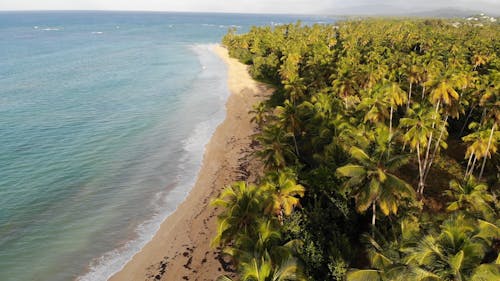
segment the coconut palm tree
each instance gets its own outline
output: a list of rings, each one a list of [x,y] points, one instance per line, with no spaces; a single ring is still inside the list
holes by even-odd
[[[385,96],[387,101],[390,106],[390,118],[389,133],[391,139],[392,137],[393,120],[394,108],[396,108],[402,105],[406,102],[406,93],[400,88],[399,83],[393,82],[386,85],[383,90],[385,92]]]
[[[246,263],[242,264],[241,277],[241,281],[292,281],[307,280],[302,275],[296,259],[290,256],[284,257],[279,262],[273,261],[270,255],[266,254],[260,258],[254,258]]]
[[[286,163],[286,157],[293,155],[292,149],[289,145],[287,141],[289,135],[279,126],[275,124],[270,124],[265,126],[262,132],[256,136],[256,140],[258,141],[262,148],[256,153],[264,160],[264,164],[267,168],[276,169],[284,167]]]
[[[462,182],[457,180],[452,180],[450,183],[450,189],[443,193],[453,199],[448,203],[447,210],[450,211],[465,210],[472,214],[480,214],[482,218],[492,220],[495,216],[495,211],[491,205],[494,200],[493,196],[488,191],[488,185],[478,182],[474,176],[470,176],[467,180]]]
[[[298,157],[300,157],[299,151],[296,138],[296,135],[300,133],[301,129],[297,111],[297,107],[292,104],[289,100],[285,100],[282,106],[276,106],[276,112],[278,119],[279,124],[283,127],[285,131],[291,135],[294,143],[295,151]]]
[[[305,188],[296,182],[295,175],[289,171],[280,171],[269,174],[262,188],[269,191],[272,199],[267,209],[278,217],[279,221],[282,225],[284,216],[289,216],[295,207],[300,206],[299,198],[304,196]]]
[[[219,196],[210,203],[214,206],[223,208],[224,211],[219,215],[218,220],[217,234],[213,240],[211,245],[226,245],[234,240],[240,234],[251,234],[257,232],[257,223],[258,219],[263,212],[263,209],[266,204],[267,197],[263,190],[254,185],[249,184],[242,181],[233,184],[225,188]]]
[[[500,229],[493,224],[485,222],[471,220],[462,215],[458,215],[449,219],[443,223],[439,234],[429,234],[424,236],[415,247],[411,247],[404,250],[407,254],[405,258],[405,264],[413,266],[413,271],[424,271],[436,275],[435,280],[467,280],[472,273],[481,263],[488,249],[494,240],[500,237]]]
[[[470,124],[469,128],[473,129],[476,128],[480,128],[476,131],[462,138],[464,142],[469,144],[465,154],[466,159],[469,159],[465,175],[466,178],[470,176],[473,172],[475,168],[476,161],[484,158],[483,163],[481,170],[479,180],[484,172],[485,160],[487,158],[491,158],[492,155],[496,153],[498,140],[500,139],[500,132],[495,131],[496,127],[496,122],[493,123],[491,129],[482,127],[477,123],[474,122]]]
[[[253,105],[253,109],[248,112],[253,115],[250,121],[255,123],[259,128],[262,128],[264,123],[267,121],[268,116],[270,113],[270,111],[265,102],[261,102],[254,106]]]
[[[407,130],[403,137],[405,144],[408,143],[412,150],[416,150],[419,169],[419,180],[417,192],[422,195],[425,187],[425,170],[427,166],[427,162],[428,158],[424,155],[423,149],[428,146],[435,130],[433,123],[435,119],[435,112],[424,107],[415,106],[408,111],[408,117],[401,118],[400,122],[400,126],[407,129]]]
[[[349,152],[354,162],[338,168],[337,172],[340,176],[349,178],[342,187],[341,191],[348,194],[355,199],[357,211],[363,213],[371,206],[372,208],[372,226],[375,227],[376,217],[376,207],[378,206],[384,215],[396,214],[398,210],[398,206],[403,199],[407,198],[411,199],[414,198],[414,189],[407,183],[394,174],[394,171],[406,162],[408,158],[402,155],[391,156],[386,152],[387,148],[387,140],[388,130],[379,127],[377,136],[379,145],[378,148],[371,150],[364,150],[355,146],[351,148]]]

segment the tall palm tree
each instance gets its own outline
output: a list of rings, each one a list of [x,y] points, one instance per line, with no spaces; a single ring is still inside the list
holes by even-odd
[[[390,138],[392,138],[393,118],[394,108],[403,105],[406,101],[407,100],[406,93],[400,88],[399,83],[393,82],[385,86],[384,89],[385,94],[387,101],[390,106],[390,119],[389,132]]]
[[[349,178],[344,184],[341,190],[354,198],[358,212],[365,212],[371,205],[372,209],[372,226],[375,226],[376,218],[376,207],[378,206],[384,215],[396,214],[401,200],[405,198],[414,198],[414,190],[409,184],[395,175],[394,171],[402,165],[406,163],[407,158],[401,155],[389,156],[385,152],[387,148],[366,151],[357,147],[352,147],[349,152],[354,163],[345,165],[337,169],[337,172],[340,176]],[[385,139],[385,145],[388,132],[378,134],[378,138]],[[384,143],[381,139],[380,143]]]
[[[500,132],[495,131],[496,127],[496,123],[493,124],[491,129],[482,127],[477,123],[471,123],[469,128],[480,128],[476,131],[462,138],[464,142],[469,144],[465,154],[466,159],[469,159],[467,166],[465,177],[469,177],[473,172],[475,168],[476,161],[482,159],[490,158],[497,150],[497,144],[500,139]],[[485,159],[483,160],[483,164],[480,175],[481,177],[484,170]]]
[[[300,157],[299,151],[296,138],[296,135],[300,133],[301,129],[300,126],[300,122],[297,111],[297,106],[293,105],[289,100],[285,100],[283,106],[276,106],[276,112],[278,119],[280,125],[284,127],[285,131],[287,131],[292,137],[294,143],[295,151],[298,157]]]
[[[427,166],[427,159],[423,152],[423,148],[428,147],[435,129],[433,125],[434,117],[436,113],[423,107],[415,106],[408,111],[408,117],[401,118],[400,122],[400,126],[407,129],[406,133],[403,137],[404,142],[409,144],[409,145],[412,150],[416,150],[419,169],[419,174],[418,193],[423,194],[425,186],[425,170]]]

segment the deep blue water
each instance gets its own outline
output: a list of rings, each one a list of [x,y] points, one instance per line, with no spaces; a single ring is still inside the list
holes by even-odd
[[[229,27],[235,27],[242,33],[252,25],[269,25],[293,22],[299,19],[305,23],[330,22],[330,18],[302,16],[115,12],[0,12],[0,281],[27,280],[105,280],[116,271],[151,238],[161,222],[189,192],[200,166],[204,146],[216,127],[225,118],[224,106],[227,95],[225,66],[211,51],[211,44],[219,42]]]

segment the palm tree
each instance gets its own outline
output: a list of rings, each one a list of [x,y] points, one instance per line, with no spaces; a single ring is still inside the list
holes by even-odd
[[[298,103],[299,100],[303,97],[304,93],[304,92],[307,88],[304,84],[303,78],[299,78],[298,75],[291,77],[283,82],[284,86],[284,90],[285,89],[289,99],[291,100],[294,105]]]
[[[253,114],[253,115],[250,121],[256,123],[259,128],[262,128],[268,117],[270,111],[266,104],[267,103],[261,102],[254,106],[253,105],[253,110],[249,111],[249,113]]]
[[[372,226],[375,226],[376,216],[376,206],[378,205],[384,215],[396,214],[401,200],[405,198],[414,198],[414,190],[410,185],[395,175],[394,171],[406,162],[407,158],[401,155],[394,156],[390,156],[386,153],[387,147],[383,148],[384,141],[387,143],[387,132],[382,129],[382,133],[378,133],[378,139],[383,138],[384,140],[379,140],[382,144],[379,148],[372,151],[366,151],[357,147],[352,147],[349,152],[353,160],[354,164],[348,164],[337,169],[337,172],[340,176],[349,178],[344,184],[341,191],[346,192],[355,199],[357,211],[363,213],[372,205]]]
[[[286,157],[293,153],[287,142],[288,134],[279,126],[275,124],[270,124],[265,126],[262,132],[256,136],[256,140],[261,144],[261,148],[257,153],[264,161],[264,165],[269,168],[273,168],[276,169],[284,167],[286,163]]]
[[[364,120],[365,122],[369,121],[375,124],[385,121],[390,116],[387,108],[388,104],[386,100],[381,91],[379,92],[380,86],[373,90],[368,90],[368,92],[358,105],[356,109],[361,112],[365,112],[364,115]]]
[[[419,169],[419,174],[418,193],[423,194],[425,183],[425,170],[427,166],[427,157],[425,157],[422,150],[429,145],[434,131],[433,123],[435,112],[427,110],[428,109],[419,106],[415,106],[407,112],[409,117],[401,118],[400,123],[400,127],[408,129],[403,137],[404,142],[409,144],[410,148],[416,150]]]
[[[278,119],[280,125],[284,127],[285,131],[286,131],[292,136],[294,144],[296,154],[300,157],[299,151],[296,138],[296,134],[299,132],[300,134],[300,123],[297,111],[297,107],[292,104],[289,100],[285,100],[283,106],[276,106],[276,112]]]
[[[301,267],[297,259],[293,255],[293,248],[297,241],[293,240],[281,246],[275,246],[271,248],[264,249],[264,251],[260,253],[255,252],[252,254],[247,253],[247,255],[239,265],[240,278],[237,280],[256,281],[297,281],[306,280]],[[231,281],[233,280],[226,276],[222,276],[217,279],[219,281]]]
[[[474,271],[470,279],[470,281],[480,281],[499,280],[500,278],[500,259],[497,258],[497,262],[488,264],[483,264],[474,269]]]
[[[241,277],[241,281],[292,281],[307,280],[302,275],[301,271],[295,258],[294,258],[289,255],[283,258],[277,263],[273,261],[270,255],[266,253],[265,255],[259,258],[254,258],[248,262],[242,264]]]
[[[494,225],[486,222],[477,221],[466,219],[462,214],[449,219],[442,224],[440,234],[428,234],[421,239],[416,246],[405,249],[406,254],[405,263],[410,266],[414,266],[412,271],[424,271],[437,275],[436,280],[467,280],[473,270],[479,266],[488,248],[491,247],[493,240],[500,238],[500,229]]]
[[[484,157],[483,164],[481,170],[479,180],[484,172],[485,160],[487,158],[491,158],[492,155],[496,153],[498,140],[500,139],[500,132],[495,131],[496,126],[496,122],[492,124],[492,129],[484,128],[477,123],[471,123],[469,128],[480,128],[476,131],[462,138],[464,142],[469,143],[466,153],[465,157],[469,160],[467,166],[465,177],[471,176],[475,168],[476,161]]]
[[[338,95],[338,96],[344,100],[345,108],[355,105],[359,99],[357,96],[357,89],[358,87],[355,79],[355,75],[352,71],[344,70],[341,74],[333,80],[332,85],[334,90]],[[349,66],[346,66],[347,70]]]
[[[407,74],[409,85],[408,94],[407,105],[407,109],[411,108],[410,107],[412,94],[412,86],[420,83],[424,80],[423,75],[424,71],[418,64],[417,57],[413,55],[415,53],[411,53],[411,56],[412,64],[408,69],[408,74]]]
[[[237,234],[232,243],[223,249],[223,253],[231,256],[233,262],[238,265],[242,262],[248,261],[255,257],[259,257],[270,251],[278,248],[282,241],[282,236],[276,219],[272,218],[261,217],[257,219],[254,233],[246,233],[242,232]]]
[[[270,174],[264,184],[261,188],[270,191],[272,200],[267,208],[277,216],[280,223],[282,224],[284,216],[289,216],[295,207],[300,206],[299,198],[304,196],[305,188],[296,182],[295,175],[288,171],[278,171]]]
[[[398,83],[394,82],[393,82],[385,86],[384,90],[387,101],[390,106],[390,118],[389,133],[391,139],[392,137],[393,117],[394,107],[400,106],[406,102],[406,94],[400,87]]]
[[[490,205],[494,200],[493,196],[488,191],[488,187],[486,184],[480,183],[471,175],[464,183],[457,180],[452,180],[450,183],[450,189],[445,191],[445,195],[449,196],[453,200],[448,204],[447,209],[449,211],[465,210],[473,214],[481,214],[482,217],[488,219],[495,217],[495,211]]]
[[[223,212],[219,215],[218,219],[217,236],[212,240],[212,245],[226,245],[232,241],[240,234],[251,234],[257,232],[257,223],[258,219],[262,213],[267,200],[266,195],[263,190],[254,185],[249,185],[241,181],[225,188],[219,196],[219,197],[212,201],[211,205],[223,208]]]

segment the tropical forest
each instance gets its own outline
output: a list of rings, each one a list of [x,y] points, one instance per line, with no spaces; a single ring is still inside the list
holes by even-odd
[[[239,34],[235,28],[229,31],[222,41],[231,56],[246,64],[254,79],[273,85],[274,93],[267,100],[255,106],[251,113],[258,132],[254,137],[258,147],[254,157],[263,163],[264,171],[256,183],[240,181],[226,187],[211,204],[221,208],[214,245],[231,259],[234,274],[222,276],[218,280],[268,281],[275,280],[338,280],[473,281],[500,280],[500,159],[498,151],[500,136],[500,24],[496,22],[477,24],[461,20],[421,19],[350,19],[331,24],[304,25],[299,23],[269,27],[254,27],[247,33]]]

